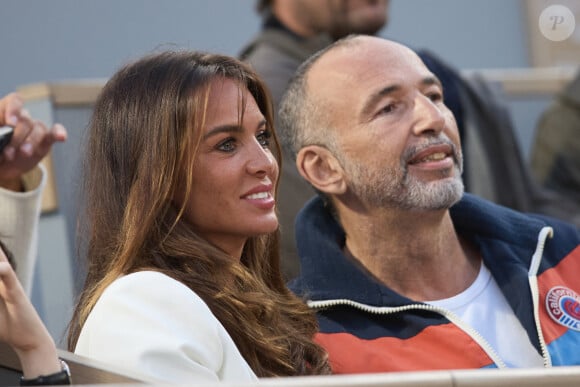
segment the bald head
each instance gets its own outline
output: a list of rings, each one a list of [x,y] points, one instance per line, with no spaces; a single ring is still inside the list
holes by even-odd
[[[333,202],[339,214],[343,208],[446,209],[462,195],[461,173],[462,159],[459,135],[453,115],[444,104],[442,85],[413,51],[398,43],[371,36],[355,36],[337,42],[308,60],[299,70],[297,77],[291,84],[281,105],[282,129],[288,144],[295,153],[297,167],[302,176]]]
[[[395,42],[371,36],[356,36],[344,41],[340,44],[334,45],[316,60],[312,65],[306,76],[306,89],[309,94],[315,95],[318,103],[322,103],[330,118],[335,117],[337,109],[341,109],[345,103],[351,106],[366,103],[357,95],[353,95],[353,91],[371,87],[386,73],[392,76],[394,81],[405,78],[412,72],[418,69],[424,70],[425,74],[430,73],[416,53],[407,47]]]
[[[315,54],[302,64],[291,81],[280,104],[278,127],[284,144],[295,155],[304,146],[313,144],[322,145],[332,148],[335,140],[334,131],[337,121],[342,120],[345,107],[354,108],[358,120],[365,104],[369,105],[367,89],[379,87],[379,78],[390,72],[395,83],[411,74],[421,73],[426,78],[438,82],[421,60],[411,49],[399,43],[381,38],[363,35],[351,35],[336,42]],[[381,92],[377,90],[370,95]]]
[[[326,49],[322,51],[311,59],[311,64],[307,70],[309,79],[331,79],[336,77],[338,81],[356,77],[361,75],[361,71],[368,67],[369,63],[385,68],[390,68],[395,64],[412,64],[422,64],[421,60],[413,50],[399,43],[385,39],[377,37],[365,35],[351,35],[348,37],[340,40],[331,45]]]

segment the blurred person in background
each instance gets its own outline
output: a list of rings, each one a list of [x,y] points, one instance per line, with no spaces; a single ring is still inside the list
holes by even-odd
[[[531,158],[531,165],[536,177],[544,187],[557,191],[575,202],[580,206],[580,69],[569,84],[558,94],[553,102],[542,115],[537,126]],[[580,211],[576,214],[580,218]]]
[[[256,9],[262,17],[262,28],[258,35],[241,51],[240,58],[250,64],[266,83],[272,95],[276,111],[283,92],[299,65],[311,55],[336,40],[351,33],[374,34],[381,30],[387,22],[389,0],[259,0],[256,4]],[[284,148],[280,183],[278,209],[281,232],[281,269],[287,280],[293,278],[299,273],[299,261],[295,246],[294,221],[296,215],[303,205],[315,192],[299,175],[292,159]]]

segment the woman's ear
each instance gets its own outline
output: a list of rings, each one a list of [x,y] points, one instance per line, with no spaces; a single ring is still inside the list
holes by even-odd
[[[334,155],[326,148],[316,145],[310,145],[302,148],[298,153],[296,159],[296,165],[299,172],[308,182],[318,190],[324,193],[337,195],[346,192],[346,182],[344,178],[344,172],[342,167]]]

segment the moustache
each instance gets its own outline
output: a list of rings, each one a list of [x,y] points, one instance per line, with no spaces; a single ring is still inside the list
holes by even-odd
[[[461,149],[454,144],[450,139],[444,136],[440,136],[438,137],[432,137],[424,139],[421,143],[412,145],[407,147],[403,153],[401,159],[402,165],[406,165],[411,160],[419,153],[430,147],[444,145],[449,146],[451,149],[452,156],[456,165],[462,167],[462,153]]]

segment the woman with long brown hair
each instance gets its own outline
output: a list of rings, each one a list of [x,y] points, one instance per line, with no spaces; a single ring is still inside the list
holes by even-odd
[[[157,380],[189,383],[211,380],[250,380],[256,377],[329,373],[326,355],[312,340],[318,325],[308,308],[285,287],[279,268],[278,225],[275,209],[280,150],[273,127],[272,105],[266,88],[251,69],[231,57],[193,52],[164,52],[145,57],[120,69],[106,85],[97,101],[88,132],[84,181],[85,205],[83,236],[87,258],[87,278],[69,329],[69,349],[89,357],[139,370]]]

